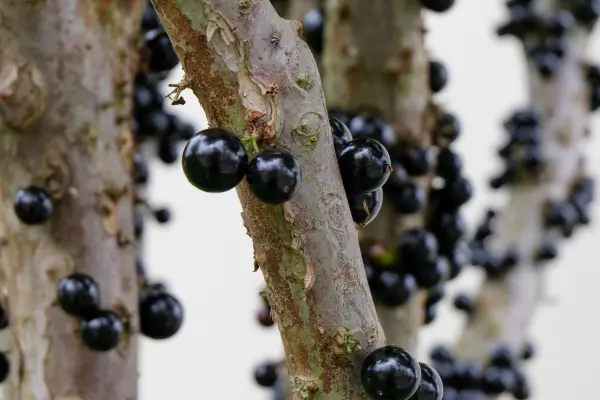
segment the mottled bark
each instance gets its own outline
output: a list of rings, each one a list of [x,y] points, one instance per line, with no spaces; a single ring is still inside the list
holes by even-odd
[[[362,107],[371,107],[381,112],[384,118],[392,123],[399,139],[427,147],[431,142],[429,133],[434,121],[433,108],[430,103],[431,95],[428,85],[428,59],[424,42],[424,30],[419,0],[375,0],[367,2],[351,0],[331,0],[327,2],[326,43],[323,62],[324,85],[328,106],[352,111]],[[423,295],[417,295],[405,306],[398,309],[377,305],[379,317],[389,342],[412,350],[416,350],[418,330],[423,322]],[[403,230],[411,227],[423,225],[424,217],[421,213],[409,216],[398,215],[385,200],[383,206],[376,220],[361,231],[361,237],[375,239],[387,245],[393,245]],[[431,177],[425,177],[418,183],[427,188]]]
[[[2,288],[1,302],[9,314],[11,374],[9,381],[0,386],[4,400],[41,399],[129,400],[137,398],[136,336],[132,334],[137,328],[137,288],[134,264],[131,173],[132,142],[129,130],[130,91],[138,36],[137,22],[142,2],[135,0],[108,1],[46,0],[31,1],[0,0],[0,269]],[[94,353],[83,346],[76,335],[77,322],[59,309],[55,301],[57,281],[74,271],[89,273],[100,285],[103,306],[119,313],[131,323],[126,339],[118,350],[107,353]],[[19,221],[13,211],[13,196],[17,190],[30,185],[46,187],[54,197],[55,211],[51,220],[41,226],[26,226]]]
[[[357,374],[362,356],[385,341],[376,315],[362,265],[357,236],[344,193],[336,161],[317,66],[307,46],[298,36],[299,24],[278,17],[268,0],[240,0],[236,2],[225,0],[152,0],[172,40],[186,74],[185,83],[191,87],[206,112],[210,125],[226,128],[241,136],[255,135],[262,147],[271,146],[291,152],[299,160],[303,175],[302,188],[292,200],[282,206],[265,206],[252,196],[245,181],[236,189],[242,204],[244,221],[254,245],[255,258],[266,280],[269,301],[282,338],[295,398],[359,400],[366,398]]]
[[[530,104],[541,111],[543,116],[542,137],[542,147],[546,160],[547,168],[538,182],[522,183],[510,189],[510,197],[503,211],[496,218],[498,222],[490,244],[491,251],[504,251],[511,246],[521,253],[521,262],[504,279],[487,279],[480,291],[475,312],[469,321],[456,349],[459,356],[481,362],[485,360],[493,346],[499,343],[505,343],[517,350],[523,345],[528,326],[543,295],[546,267],[534,264],[534,254],[539,245],[545,240],[558,238],[556,233],[544,229],[542,209],[547,200],[565,201],[572,185],[582,172],[581,160],[588,109],[588,95],[582,63],[585,57],[589,33],[579,27],[569,34],[569,46],[559,71],[552,81],[542,81],[536,69],[530,68],[529,77]],[[558,1],[541,0],[536,3],[540,14],[550,16],[561,9]]]

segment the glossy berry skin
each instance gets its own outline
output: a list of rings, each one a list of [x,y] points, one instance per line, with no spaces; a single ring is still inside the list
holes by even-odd
[[[451,350],[447,346],[441,345],[437,345],[430,351],[430,357],[432,361],[439,363],[454,363],[454,357]]]
[[[453,303],[455,308],[458,310],[464,311],[465,313],[470,314],[474,311],[475,307],[475,305],[472,299],[468,296],[464,294],[458,294],[454,299]]]
[[[392,270],[388,271],[386,270],[378,274],[376,280],[373,285],[376,291],[373,295],[385,305],[389,307],[397,307],[406,303],[417,290],[417,284],[413,276],[409,274],[402,274]]]
[[[187,143],[183,152],[182,164],[184,173],[191,184],[197,188],[206,192],[215,193],[225,192],[235,187],[245,176],[248,166],[248,157],[241,141],[231,132],[218,128],[209,128],[195,134]]]
[[[454,366],[454,372],[452,381],[452,385],[458,389],[467,389],[475,387],[480,381],[482,372],[480,367],[475,363],[468,361],[458,361]]]
[[[332,132],[335,151],[336,155],[339,154],[343,147],[353,139],[352,135],[350,131],[346,125],[339,119],[334,117],[330,117],[329,121]]]
[[[463,163],[461,157],[448,148],[442,148],[438,154],[437,158],[436,173],[439,176],[447,180],[453,180],[459,177],[461,173],[463,167]]]
[[[384,346],[373,351],[366,357],[361,366],[361,382],[366,392],[374,399],[399,400],[407,400],[417,391],[421,378],[421,371],[418,362],[404,349],[392,346]]]
[[[363,137],[364,138],[369,138],[377,141],[389,149],[393,148],[397,142],[397,138],[394,133],[392,126],[379,116],[377,112],[372,110],[362,110],[349,121],[348,127],[355,138]]]
[[[263,387],[273,387],[277,381],[278,375],[277,370],[275,365],[269,363],[265,363],[257,366],[254,371],[254,377],[257,384]]]
[[[6,329],[7,328],[9,324],[8,317],[3,307],[0,304],[0,330]]]
[[[438,244],[435,236],[425,229],[413,228],[404,232],[400,238],[397,248],[397,253],[399,261],[401,265],[412,266],[417,269],[433,261],[437,258],[438,250]]]
[[[0,352],[0,383],[2,383],[6,381],[10,374],[11,369],[10,366],[10,362],[8,356],[5,352]]]
[[[425,8],[431,11],[438,12],[445,12],[449,10],[454,4],[456,0],[421,0],[421,5]]]
[[[443,90],[446,86],[448,82],[449,77],[448,72],[445,66],[441,62],[437,61],[429,61],[429,87],[433,93],[437,93]]]
[[[269,151],[260,151],[255,156],[250,163],[246,177],[251,191],[256,198],[265,203],[274,205],[281,204],[291,199],[299,190],[302,178],[301,173],[300,166],[294,156],[287,152]]]
[[[154,210],[153,214],[157,222],[161,224],[164,224],[170,221],[171,217],[171,213],[169,209],[165,208],[160,208],[155,210]]]
[[[438,122],[434,132],[436,143],[444,147],[453,142],[460,136],[461,130],[460,122],[458,120],[455,115],[447,112],[443,114]]]
[[[435,260],[427,262],[417,267],[414,267],[409,264],[409,271],[414,275],[418,285],[423,288],[429,289],[441,283],[448,274],[448,263],[446,259],[442,257],[435,258]]]
[[[428,148],[414,147],[408,147],[394,153],[394,157],[402,166],[409,176],[418,177],[425,175],[432,169],[434,162],[434,155]]]
[[[274,322],[271,316],[271,309],[269,306],[265,306],[260,309],[260,310],[257,315],[257,319],[260,325],[264,327],[270,327],[274,325]]]
[[[383,201],[383,192],[382,187],[372,192],[364,193],[347,193],[347,196],[353,220],[358,227],[364,227],[374,220],[380,211]]]
[[[103,352],[116,348],[122,339],[124,332],[123,324],[117,315],[111,311],[105,310],[99,310],[88,316],[80,321],[79,332],[81,338],[86,347],[94,351]]]
[[[429,365],[421,362],[419,364],[421,371],[421,380],[417,392],[409,400],[441,400],[443,396],[443,384],[439,374],[438,374],[436,370]]]
[[[60,280],[58,285],[57,294],[57,299],[61,309],[70,315],[82,317],[92,314],[99,308],[100,302],[100,292],[97,283],[88,275],[81,273],[74,273]]]
[[[410,181],[405,181],[399,183],[386,186],[386,191],[390,202],[396,211],[401,214],[413,214],[421,210],[425,206],[426,200],[426,193],[417,183]]]
[[[27,225],[39,225],[49,220],[53,213],[54,207],[51,196],[47,190],[43,188],[32,186],[18,190],[14,197],[14,211],[21,222]]]
[[[344,146],[340,152],[338,162],[344,185],[347,191],[358,193],[364,193],[373,191],[383,186],[389,177],[392,170],[390,157],[385,147],[375,140],[363,137],[354,139]]]
[[[167,34],[160,28],[147,32],[145,38],[146,44],[151,52],[151,56],[149,64],[149,68],[152,72],[156,72],[158,73],[171,70],[178,65],[179,60],[174,50],[171,42]]]
[[[151,292],[140,296],[139,312],[140,320],[140,329],[142,334],[153,339],[166,339],[171,337],[178,332],[183,322],[184,311],[180,302],[174,297],[166,292],[156,291]]]
[[[473,187],[469,180],[463,177],[458,177],[460,178],[447,183],[440,193],[444,206],[451,210],[458,208],[469,201],[473,194]]]
[[[516,358],[515,354],[510,347],[504,345],[500,345],[494,348],[490,356],[490,365],[502,368],[513,368]]]

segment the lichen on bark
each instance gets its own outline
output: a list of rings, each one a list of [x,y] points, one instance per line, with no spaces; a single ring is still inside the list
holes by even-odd
[[[240,136],[255,136],[261,145],[291,152],[301,164],[303,180],[299,193],[283,206],[269,206],[261,203],[252,196],[245,181],[238,186],[237,190],[243,209],[245,225],[253,241],[255,257],[266,280],[269,301],[283,341],[291,382],[310,382],[309,397],[316,400],[335,399],[359,400],[366,397],[357,374],[361,357],[384,342],[364,273],[357,236],[344,193],[335,157],[317,66],[307,46],[299,36],[300,24],[280,18],[268,1],[186,0],[152,0],[154,5],[182,63],[187,81],[204,108],[210,125],[228,129]],[[350,355],[339,354],[334,345],[334,337],[340,328],[347,329],[361,345],[361,351]],[[305,276],[312,273],[315,285],[305,287]],[[296,83],[299,76],[307,78],[310,84],[301,87]],[[306,398],[306,390],[295,390],[295,399]]]
[[[0,0],[0,263],[1,301],[11,322],[2,342],[11,362],[11,377],[1,388],[1,399],[135,399],[137,395],[137,293],[133,241],[132,190],[130,172],[133,146],[128,124],[135,57],[141,0],[83,2],[75,0],[18,1]],[[83,346],[76,333],[77,321],[60,310],[55,301],[58,280],[75,271],[88,273],[100,284],[103,306],[121,314],[128,324],[126,339],[118,350],[107,353],[94,353]],[[19,221],[13,211],[13,197],[17,190],[32,185],[44,187],[52,194],[56,206],[51,220],[41,226],[26,226]]]

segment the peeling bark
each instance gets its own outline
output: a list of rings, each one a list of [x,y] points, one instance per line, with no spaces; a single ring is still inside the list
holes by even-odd
[[[538,182],[524,183],[510,189],[510,197],[505,208],[496,218],[498,222],[490,243],[491,251],[504,251],[511,246],[521,253],[521,262],[504,278],[499,280],[487,279],[480,290],[474,315],[470,319],[456,348],[457,356],[481,362],[485,361],[494,345],[504,342],[517,351],[523,345],[529,324],[543,295],[546,268],[534,264],[533,257],[538,245],[545,240],[558,238],[555,232],[549,232],[544,228],[542,209],[547,200],[565,201],[571,186],[581,173],[581,161],[588,110],[588,95],[582,63],[585,58],[589,32],[577,27],[569,36],[569,46],[559,71],[551,82],[540,80],[539,73],[530,66],[529,77],[530,104],[541,111],[543,116],[542,137],[542,147],[548,167]],[[540,15],[553,15],[560,7],[559,1],[537,1]]]
[[[266,280],[269,301],[282,338],[295,399],[366,399],[357,374],[361,358],[385,340],[377,318],[364,272],[355,231],[336,162],[317,66],[307,46],[298,36],[300,26],[295,22],[281,19],[267,0],[240,0],[236,2],[221,0],[152,0],[182,62],[187,82],[201,102],[210,125],[228,129],[241,136],[255,135],[262,147],[271,146],[291,152],[300,163],[304,179],[300,191],[292,200],[282,206],[265,206],[252,196],[245,181],[236,188],[244,211],[244,220],[254,245],[255,258]],[[335,341],[340,332],[359,341],[362,349],[347,354]],[[314,287],[305,288],[305,277],[312,272],[315,277]]]
[[[24,1],[0,0],[0,268],[2,287],[1,301],[9,316],[10,325],[4,337],[11,362],[11,377],[0,387],[3,399],[43,399],[128,400],[137,398],[136,332],[137,328],[137,287],[134,263],[131,167],[133,145],[128,126],[132,83],[141,1],[125,0],[108,2],[67,0]],[[100,284],[103,306],[121,314],[130,323],[126,339],[118,350],[107,353],[94,353],[83,346],[76,335],[77,321],[60,310],[55,301],[58,280],[75,271],[88,273]],[[43,226],[27,226],[19,222],[13,211],[13,197],[17,189],[36,184],[49,190],[54,198],[55,210],[52,219]]]
[[[431,95],[428,83],[428,59],[424,42],[424,30],[419,0],[375,0],[367,2],[347,0],[327,1],[326,43],[323,58],[325,89],[328,107],[346,110],[355,110],[361,107],[371,107],[381,112],[383,117],[392,123],[399,139],[428,147],[431,143],[429,132],[434,123],[434,109],[430,105]],[[416,350],[418,331],[423,321],[423,295],[417,295],[405,307],[393,308],[377,305],[378,314],[389,343],[401,346],[410,350]],[[397,238],[406,229],[424,224],[424,214],[406,216],[398,215],[385,200],[379,215],[370,225],[361,230],[361,237],[373,239],[388,245],[394,245]],[[424,187],[428,187],[431,177],[424,177],[418,182]]]

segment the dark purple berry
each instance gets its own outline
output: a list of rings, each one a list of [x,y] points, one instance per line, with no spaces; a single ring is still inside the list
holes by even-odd
[[[418,285],[423,288],[429,289],[441,283],[448,275],[449,269],[447,260],[443,257],[439,257],[434,260],[418,266],[414,264],[405,265],[412,274],[414,275]]]
[[[224,192],[233,188],[243,179],[248,167],[248,158],[244,147],[240,139],[230,132],[219,128],[209,128],[195,134],[187,143],[183,152],[182,164],[185,175],[192,185],[201,190],[213,193]]]
[[[167,208],[160,208],[153,211],[153,213],[155,218],[158,223],[163,224],[168,223],[171,219],[171,211]]]
[[[6,352],[0,352],[0,383],[2,383],[6,381],[10,374],[11,369],[10,366],[10,361]]]
[[[377,275],[377,282],[373,283],[376,289],[375,296],[379,300],[385,305],[389,307],[396,307],[405,304],[417,290],[417,285],[413,276],[409,274],[402,274],[395,271],[385,270]]]
[[[343,147],[353,139],[352,135],[350,131],[346,125],[339,119],[334,117],[330,117],[329,120],[330,126],[332,131],[334,146],[336,154],[339,154]]]
[[[80,337],[85,345],[90,349],[94,351],[103,352],[116,348],[121,341],[124,334],[124,328],[122,323],[118,316],[111,311],[105,310],[99,310],[80,321],[79,330]]]
[[[404,349],[392,346],[384,346],[373,351],[366,357],[361,366],[361,381],[364,388],[368,395],[375,399],[383,399],[406,400],[410,398],[417,390],[421,379],[421,372],[418,362]]]
[[[92,313],[99,309],[100,301],[100,293],[97,283],[88,275],[81,273],[74,273],[60,280],[58,285],[57,294],[57,299],[60,306],[66,313],[74,316],[83,317]]]
[[[434,131],[434,135],[436,143],[444,147],[453,142],[460,136],[461,128],[460,124],[458,120],[455,115],[446,112],[440,118]]]
[[[447,180],[453,180],[459,177],[462,171],[463,165],[461,157],[448,148],[442,148],[439,152],[437,157],[436,174],[441,177]]]
[[[50,219],[54,210],[54,206],[52,198],[50,194],[46,189],[33,186],[31,186],[26,188],[18,190],[14,197],[14,211],[21,222],[27,225],[37,225],[42,224]]]
[[[181,303],[173,296],[165,292],[155,290],[145,295],[141,294],[139,307],[140,327],[141,333],[146,336],[153,339],[167,339],[177,333],[182,325],[184,312]]]
[[[420,147],[406,147],[399,151],[394,152],[395,160],[401,164],[404,169],[410,176],[417,177],[425,175],[432,169],[435,159],[433,152],[429,149]]]
[[[447,346],[441,345],[437,345],[430,351],[430,356],[431,360],[437,363],[454,363],[454,357],[451,350]]]
[[[441,13],[441,12],[445,12],[449,10],[454,4],[456,0],[421,0],[421,5],[428,10]]]
[[[388,196],[388,199],[396,211],[401,214],[413,214],[423,209],[427,200],[425,191],[416,183],[411,181],[405,181],[399,183],[386,186],[386,192]]]
[[[343,183],[347,190],[357,193],[362,193],[374,191],[385,184],[392,170],[390,157],[385,147],[375,140],[367,138],[355,138],[343,147],[339,154],[338,161]]]
[[[259,311],[257,315],[257,319],[260,325],[264,326],[265,327],[270,327],[274,325],[274,321],[271,316],[271,308],[268,306],[263,306]]]
[[[437,309],[436,305],[429,305],[425,307],[424,318],[423,325],[428,325],[432,323],[435,319],[437,315]],[[417,397],[411,397],[411,399],[415,398],[419,398]]]
[[[443,90],[446,86],[448,82],[449,77],[448,72],[444,64],[438,61],[429,61],[429,87],[433,93],[437,93]]]
[[[523,360],[529,360],[533,358],[535,354],[535,348],[532,342],[526,342],[521,350],[520,357]]]
[[[274,205],[281,204],[289,200],[298,192],[302,179],[301,170],[299,164],[293,155],[287,152],[269,151],[260,151],[255,156],[250,163],[246,177],[251,191],[256,198],[265,203]]]
[[[160,21],[158,16],[154,8],[150,2],[147,2],[144,7],[142,18],[141,26],[143,31],[147,31],[161,27],[160,26]]]
[[[151,56],[149,64],[149,68],[152,72],[156,72],[158,73],[168,71],[178,65],[179,60],[174,50],[171,42],[168,36],[161,27],[150,31],[145,35],[146,44],[151,52]]]
[[[374,220],[380,211],[383,201],[383,192],[382,187],[372,192],[364,193],[347,193],[347,196],[353,220],[358,227],[364,227]]]
[[[441,400],[444,392],[442,380],[436,370],[427,364],[420,362],[421,378],[417,392],[409,400]]]
[[[500,345],[494,348],[490,356],[490,365],[502,368],[513,368],[514,364],[516,360],[516,356],[510,347],[506,345]]]
[[[444,285],[437,285],[436,287],[432,288],[428,291],[426,302],[426,306],[433,305],[434,305],[440,302],[445,296],[445,289]]]
[[[400,238],[397,248],[397,254],[399,259],[400,265],[417,269],[427,265],[436,260],[438,252],[438,244],[435,236],[425,229],[413,228],[404,232]]]
[[[277,381],[278,377],[277,369],[275,365],[271,363],[264,363],[257,366],[254,371],[254,376],[256,383],[262,387],[273,387]]]
[[[2,330],[8,327],[9,323],[7,314],[5,311],[4,306],[3,308],[0,304],[0,330]]]
[[[464,312],[468,314],[472,314],[475,309],[475,304],[472,299],[472,298],[468,296],[465,294],[458,294],[454,299],[453,304],[456,309]]]

